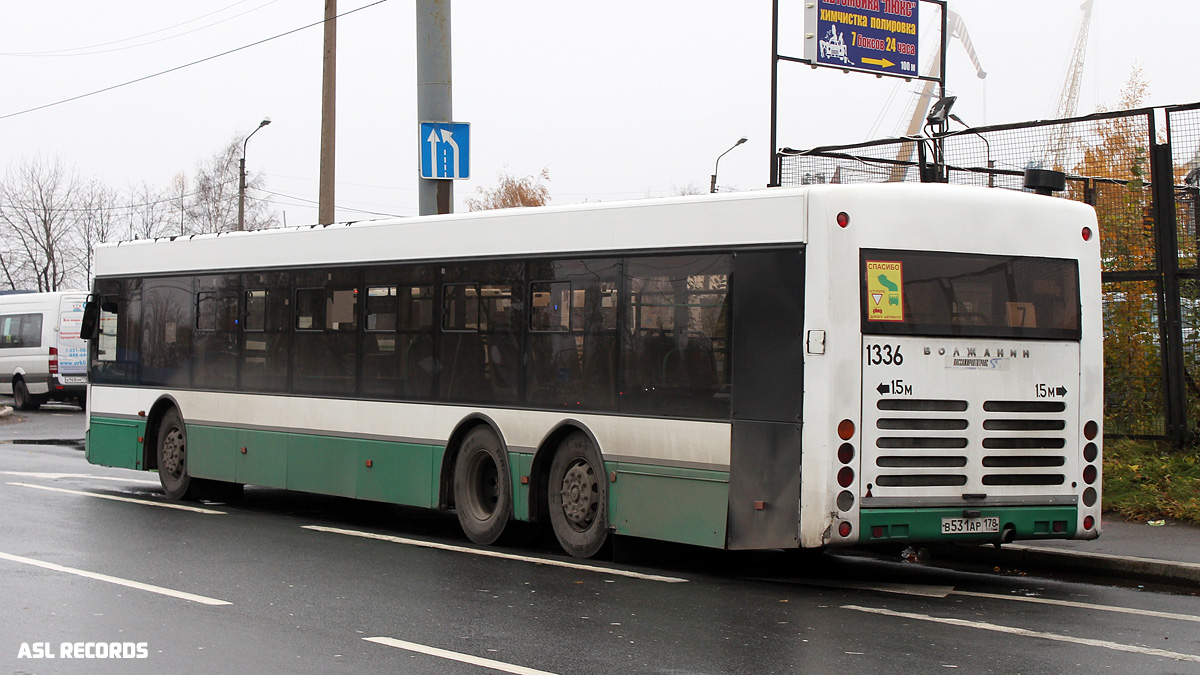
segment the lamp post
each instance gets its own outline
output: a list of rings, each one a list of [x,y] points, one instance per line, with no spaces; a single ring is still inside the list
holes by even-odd
[[[245,229],[244,217],[246,182],[245,159],[247,144],[249,140],[258,130],[271,123],[271,119],[265,116],[257,128],[246,137],[243,143],[243,152],[239,162],[239,191],[238,214],[238,223],[237,230],[241,231]]]
[[[719,155],[714,166],[714,172],[711,177],[710,189],[710,193],[717,193],[717,173],[720,159],[726,154],[747,141],[748,139],[743,136],[731,147],[727,150]]]

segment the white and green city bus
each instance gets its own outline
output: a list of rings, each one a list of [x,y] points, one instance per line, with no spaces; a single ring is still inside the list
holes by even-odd
[[[509,210],[129,242],[99,247],[88,321],[90,380],[87,458],[95,464],[157,471],[167,496],[181,500],[248,484],[455,511],[468,538],[481,545],[494,543],[514,520],[547,524],[570,555],[591,557],[612,533],[730,549],[823,547],[855,544],[1097,537],[1099,532],[1102,375],[1099,238],[1092,209],[1071,201],[1001,190],[941,185],[832,185],[713,196]]]

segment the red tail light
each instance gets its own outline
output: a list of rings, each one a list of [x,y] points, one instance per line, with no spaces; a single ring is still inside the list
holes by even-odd
[[[56,375],[59,373],[58,364],[58,355],[57,348],[51,347],[49,348],[48,369],[50,375]]]

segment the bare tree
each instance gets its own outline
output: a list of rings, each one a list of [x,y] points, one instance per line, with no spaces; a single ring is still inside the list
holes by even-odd
[[[189,234],[188,226],[187,209],[188,197],[190,196],[188,192],[188,179],[186,173],[181,171],[174,176],[169,190],[172,201],[171,207],[173,218],[177,217],[179,225],[179,234]]]
[[[174,226],[172,197],[168,194],[160,191],[143,181],[140,185],[129,187],[128,201],[131,237],[137,239],[148,239],[181,233]]]
[[[75,174],[64,169],[61,160],[46,161],[39,157],[11,167],[0,187],[0,221],[5,227],[7,257],[4,268],[7,283],[15,289],[18,285],[35,287],[39,292],[63,289],[72,273],[78,271],[78,250],[73,250],[72,230],[79,211],[79,182]]]
[[[476,192],[481,196],[466,200],[467,207],[472,211],[518,207],[533,207],[546,205],[550,201],[549,188],[542,184],[542,180],[550,181],[548,167],[544,167],[536,176],[527,176],[523,178],[517,178],[502,170],[499,175],[499,183],[495,188],[489,189],[477,187]]]
[[[237,230],[239,165],[242,137],[234,138],[222,149],[197,167],[194,183],[194,189],[186,210],[195,232],[221,232]],[[254,196],[262,186],[262,176],[248,173],[245,215],[246,229],[264,229],[274,226],[275,216],[265,201]]]
[[[94,179],[81,194],[74,232],[82,252],[82,271],[83,283],[90,288],[90,281],[93,274],[93,263],[94,249],[96,244],[117,240],[119,223],[123,208],[120,203],[120,198],[114,189]]]

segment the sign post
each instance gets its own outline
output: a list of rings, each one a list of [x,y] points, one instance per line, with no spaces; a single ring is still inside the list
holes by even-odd
[[[948,37],[947,0],[806,0],[805,5],[804,57],[788,56],[779,53],[779,0],[773,0],[769,149],[771,156],[768,187],[780,186],[780,165],[777,140],[778,114],[778,68],[781,61],[807,64],[813,68],[828,67],[873,74],[877,77],[887,76],[936,82],[939,86],[938,96],[944,96],[946,75],[946,41]],[[937,77],[919,75],[918,46],[920,39],[920,3],[935,5],[940,9],[941,42],[939,72]]]

